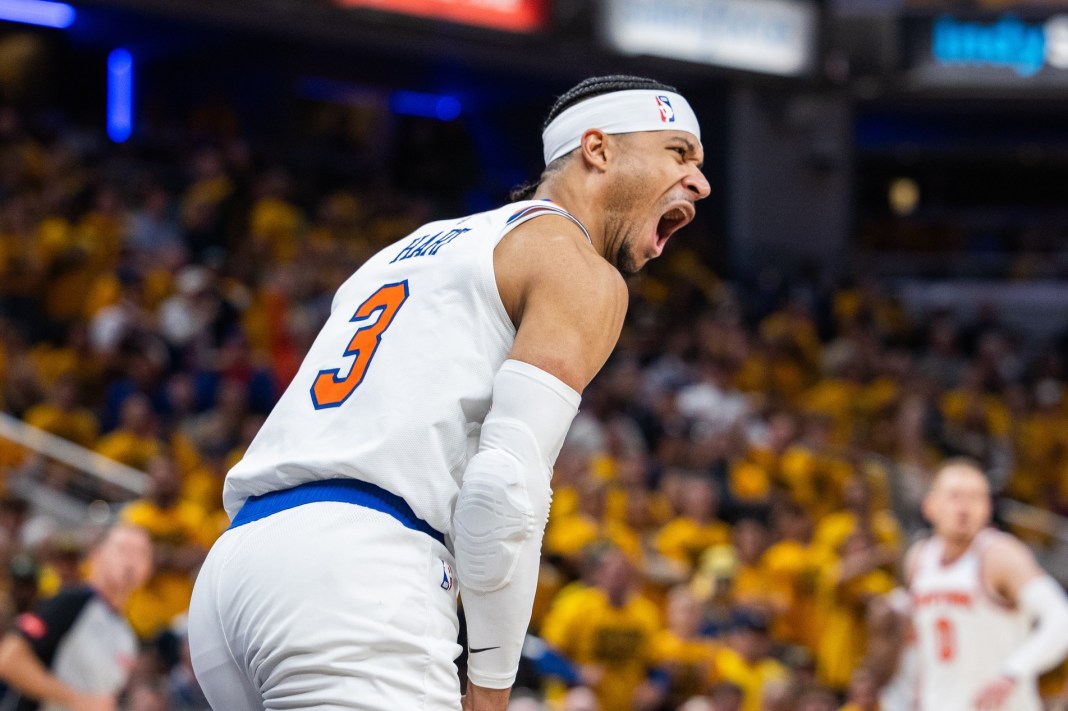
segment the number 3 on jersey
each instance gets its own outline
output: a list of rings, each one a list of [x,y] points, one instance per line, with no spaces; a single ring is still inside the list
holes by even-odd
[[[339,378],[340,368],[320,370],[311,389],[312,402],[316,410],[340,406],[361,383],[383,336],[409,295],[407,279],[398,283],[388,284],[381,287],[358,307],[350,321],[359,324],[343,355],[355,357],[347,376]],[[377,311],[379,316],[372,320]]]
[[[936,645],[938,649],[939,660],[943,662],[952,662],[956,654],[956,635],[954,626],[951,620],[945,617],[940,617],[935,622],[935,629]]]

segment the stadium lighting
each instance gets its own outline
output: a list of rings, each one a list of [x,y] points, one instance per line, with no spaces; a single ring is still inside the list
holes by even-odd
[[[63,29],[69,27],[74,21],[76,17],[76,11],[72,6],[65,3],[55,2],[44,0],[0,0],[0,20]]]
[[[355,106],[363,106],[386,107],[395,114],[415,116],[449,122],[459,117],[462,112],[462,104],[458,98],[450,95],[428,93],[405,90],[396,90],[387,93],[380,89],[323,78],[307,77],[300,81],[300,91],[305,97],[318,101],[323,101]]]
[[[133,57],[127,49],[117,48],[109,54],[107,65],[107,132],[113,142],[122,143],[130,137],[133,127]]]
[[[435,119],[443,121],[452,121],[461,115],[462,107],[460,101],[452,96],[431,94],[401,90],[393,92],[390,98],[390,108],[394,113]]]

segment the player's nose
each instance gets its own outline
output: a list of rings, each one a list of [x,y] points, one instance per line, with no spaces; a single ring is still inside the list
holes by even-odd
[[[708,197],[711,191],[710,184],[700,169],[694,167],[683,179],[682,183],[684,187],[694,195],[694,200],[700,200]]]

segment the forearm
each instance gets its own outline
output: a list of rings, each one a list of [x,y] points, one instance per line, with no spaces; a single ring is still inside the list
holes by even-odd
[[[479,686],[496,689],[511,687],[515,677],[530,616],[539,573],[541,544],[549,511],[551,469],[578,405],[578,394],[548,374],[530,365],[508,360],[495,379],[493,408],[484,422],[479,451],[466,468],[454,515],[453,527],[460,591],[466,616],[470,651],[468,665],[470,679]]]
[[[532,566],[522,562],[518,567],[510,584],[492,592],[474,590],[460,582],[460,592],[463,602],[469,643],[468,676],[471,681],[486,689],[507,689],[514,683],[529,622],[537,579],[538,567],[536,557]]]
[[[488,566],[508,567],[510,561],[514,567],[502,585],[487,582],[485,574],[470,575],[471,562],[459,568],[460,593],[464,608],[469,642],[468,677],[479,686],[491,689],[509,688],[514,681],[529,623],[539,575],[541,544],[551,496],[547,476],[540,486],[527,485],[531,526],[523,539],[513,535],[501,545],[501,557],[481,555]],[[497,510],[507,512],[508,506],[502,506],[498,500]],[[459,559],[465,558],[461,547],[457,552]],[[469,556],[480,551],[466,551]],[[466,566],[470,574],[463,574]]]
[[[9,633],[0,642],[0,679],[23,695],[35,700],[68,707],[73,705],[78,692],[50,673],[37,657],[26,641],[15,633]]]
[[[1019,606],[1038,622],[1022,645],[1011,652],[1004,666],[1006,674],[1015,678],[1033,678],[1056,665],[1068,654],[1068,601],[1063,590],[1050,576],[1042,576],[1026,584],[1020,592]]]
[[[469,682],[462,704],[463,711],[505,711],[508,705],[510,689],[488,689]]]

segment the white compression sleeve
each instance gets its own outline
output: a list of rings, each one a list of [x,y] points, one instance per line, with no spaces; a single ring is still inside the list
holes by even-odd
[[[1060,585],[1049,576],[1044,575],[1027,583],[1020,592],[1018,603],[1026,614],[1037,622],[1036,628],[1031,632],[1024,643],[1010,654],[1004,666],[1007,675],[1017,678],[1034,678],[1059,663],[1068,653],[1068,598]]]
[[[479,451],[466,468],[453,519],[453,538],[457,562],[457,577],[466,618],[469,645],[468,676],[473,683],[486,688],[509,688],[515,680],[538,579],[541,544],[551,499],[550,481],[553,465],[579,405],[580,395],[555,377],[534,366],[510,359],[504,363],[494,380],[492,407],[482,426]]]

